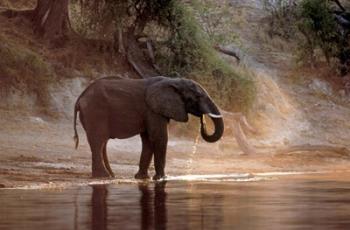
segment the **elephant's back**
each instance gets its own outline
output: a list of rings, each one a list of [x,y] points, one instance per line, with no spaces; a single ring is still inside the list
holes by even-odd
[[[137,134],[143,131],[144,127],[144,115],[146,111],[146,105],[144,100],[145,96],[145,82],[142,80],[120,79],[116,80],[112,79],[103,79],[97,82],[96,82],[86,90],[80,99],[79,103],[81,112],[86,119],[86,123],[93,122],[102,122],[108,125],[110,132],[110,137],[115,138],[126,138]]]
[[[106,78],[102,78],[97,80],[88,86],[80,96],[78,100],[80,104],[89,104],[93,103],[102,104],[107,103],[110,99],[125,100],[135,99],[142,98],[144,94],[145,90],[145,82],[143,82],[143,79],[138,80],[132,79],[127,79],[115,78],[108,77]]]

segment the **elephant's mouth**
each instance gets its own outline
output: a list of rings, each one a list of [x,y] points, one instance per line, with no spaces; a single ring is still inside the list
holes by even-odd
[[[217,114],[210,113],[206,114],[210,117],[214,124],[215,129],[213,134],[208,134],[204,115],[202,115],[200,119],[201,125],[201,135],[204,140],[208,142],[215,142],[219,140],[222,137],[224,129],[223,118],[221,114]]]

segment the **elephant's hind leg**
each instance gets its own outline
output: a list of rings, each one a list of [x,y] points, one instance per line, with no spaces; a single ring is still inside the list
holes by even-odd
[[[110,177],[110,174],[108,170],[107,170],[104,162],[103,151],[106,140],[99,138],[93,137],[89,137],[88,135],[88,139],[90,146],[92,154],[92,176],[95,177]]]
[[[115,177],[114,173],[113,172],[109,163],[109,162],[106,149],[107,149],[107,144],[108,140],[107,140],[104,145],[103,150],[103,157],[104,163],[111,177]]]

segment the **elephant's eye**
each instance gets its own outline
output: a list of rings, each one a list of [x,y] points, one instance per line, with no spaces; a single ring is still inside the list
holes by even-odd
[[[190,106],[193,106],[198,103],[198,99],[194,96],[190,96],[192,97],[189,97],[187,101]]]

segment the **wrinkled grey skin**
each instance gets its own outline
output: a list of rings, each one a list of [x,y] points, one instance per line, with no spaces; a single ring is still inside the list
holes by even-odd
[[[148,169],[154,153],[154,163],[156,174],[152,179],[159,179],[165,176],[164,170],[168,137],[167,125],[170,119],[182,122],[188,122],[188,112],[200,118],[201,124],[201,134],[204,140],[210,142],[214,142],[220,139],[224,130],[223,120],[217,107],[204,89],[197,83],[193,81],[185,79],[174,79],[163,77],[157,77],[146,79],[125,79],[114,77],[108,77],[99,79],[90,85],[78,98],[75,106],[74,119],[74,124],[76,147],[78,146],[78,137],[76,129],[76,120],[78,111],[81,123],[86,132],[87,137],[92,153],[92,177],[115,177],[109,164],[106,151],[106,147],[107,141],[111,138],[116,138],[120,139],[127,138],[140,134],[142,141],[142,151],[139,164],[139,170],[135,176],[138,180],[148,178]],[[209,135],[206,130],[202,117],[205,114],[209,114],[215,126],[215,130],[213,134]]]

